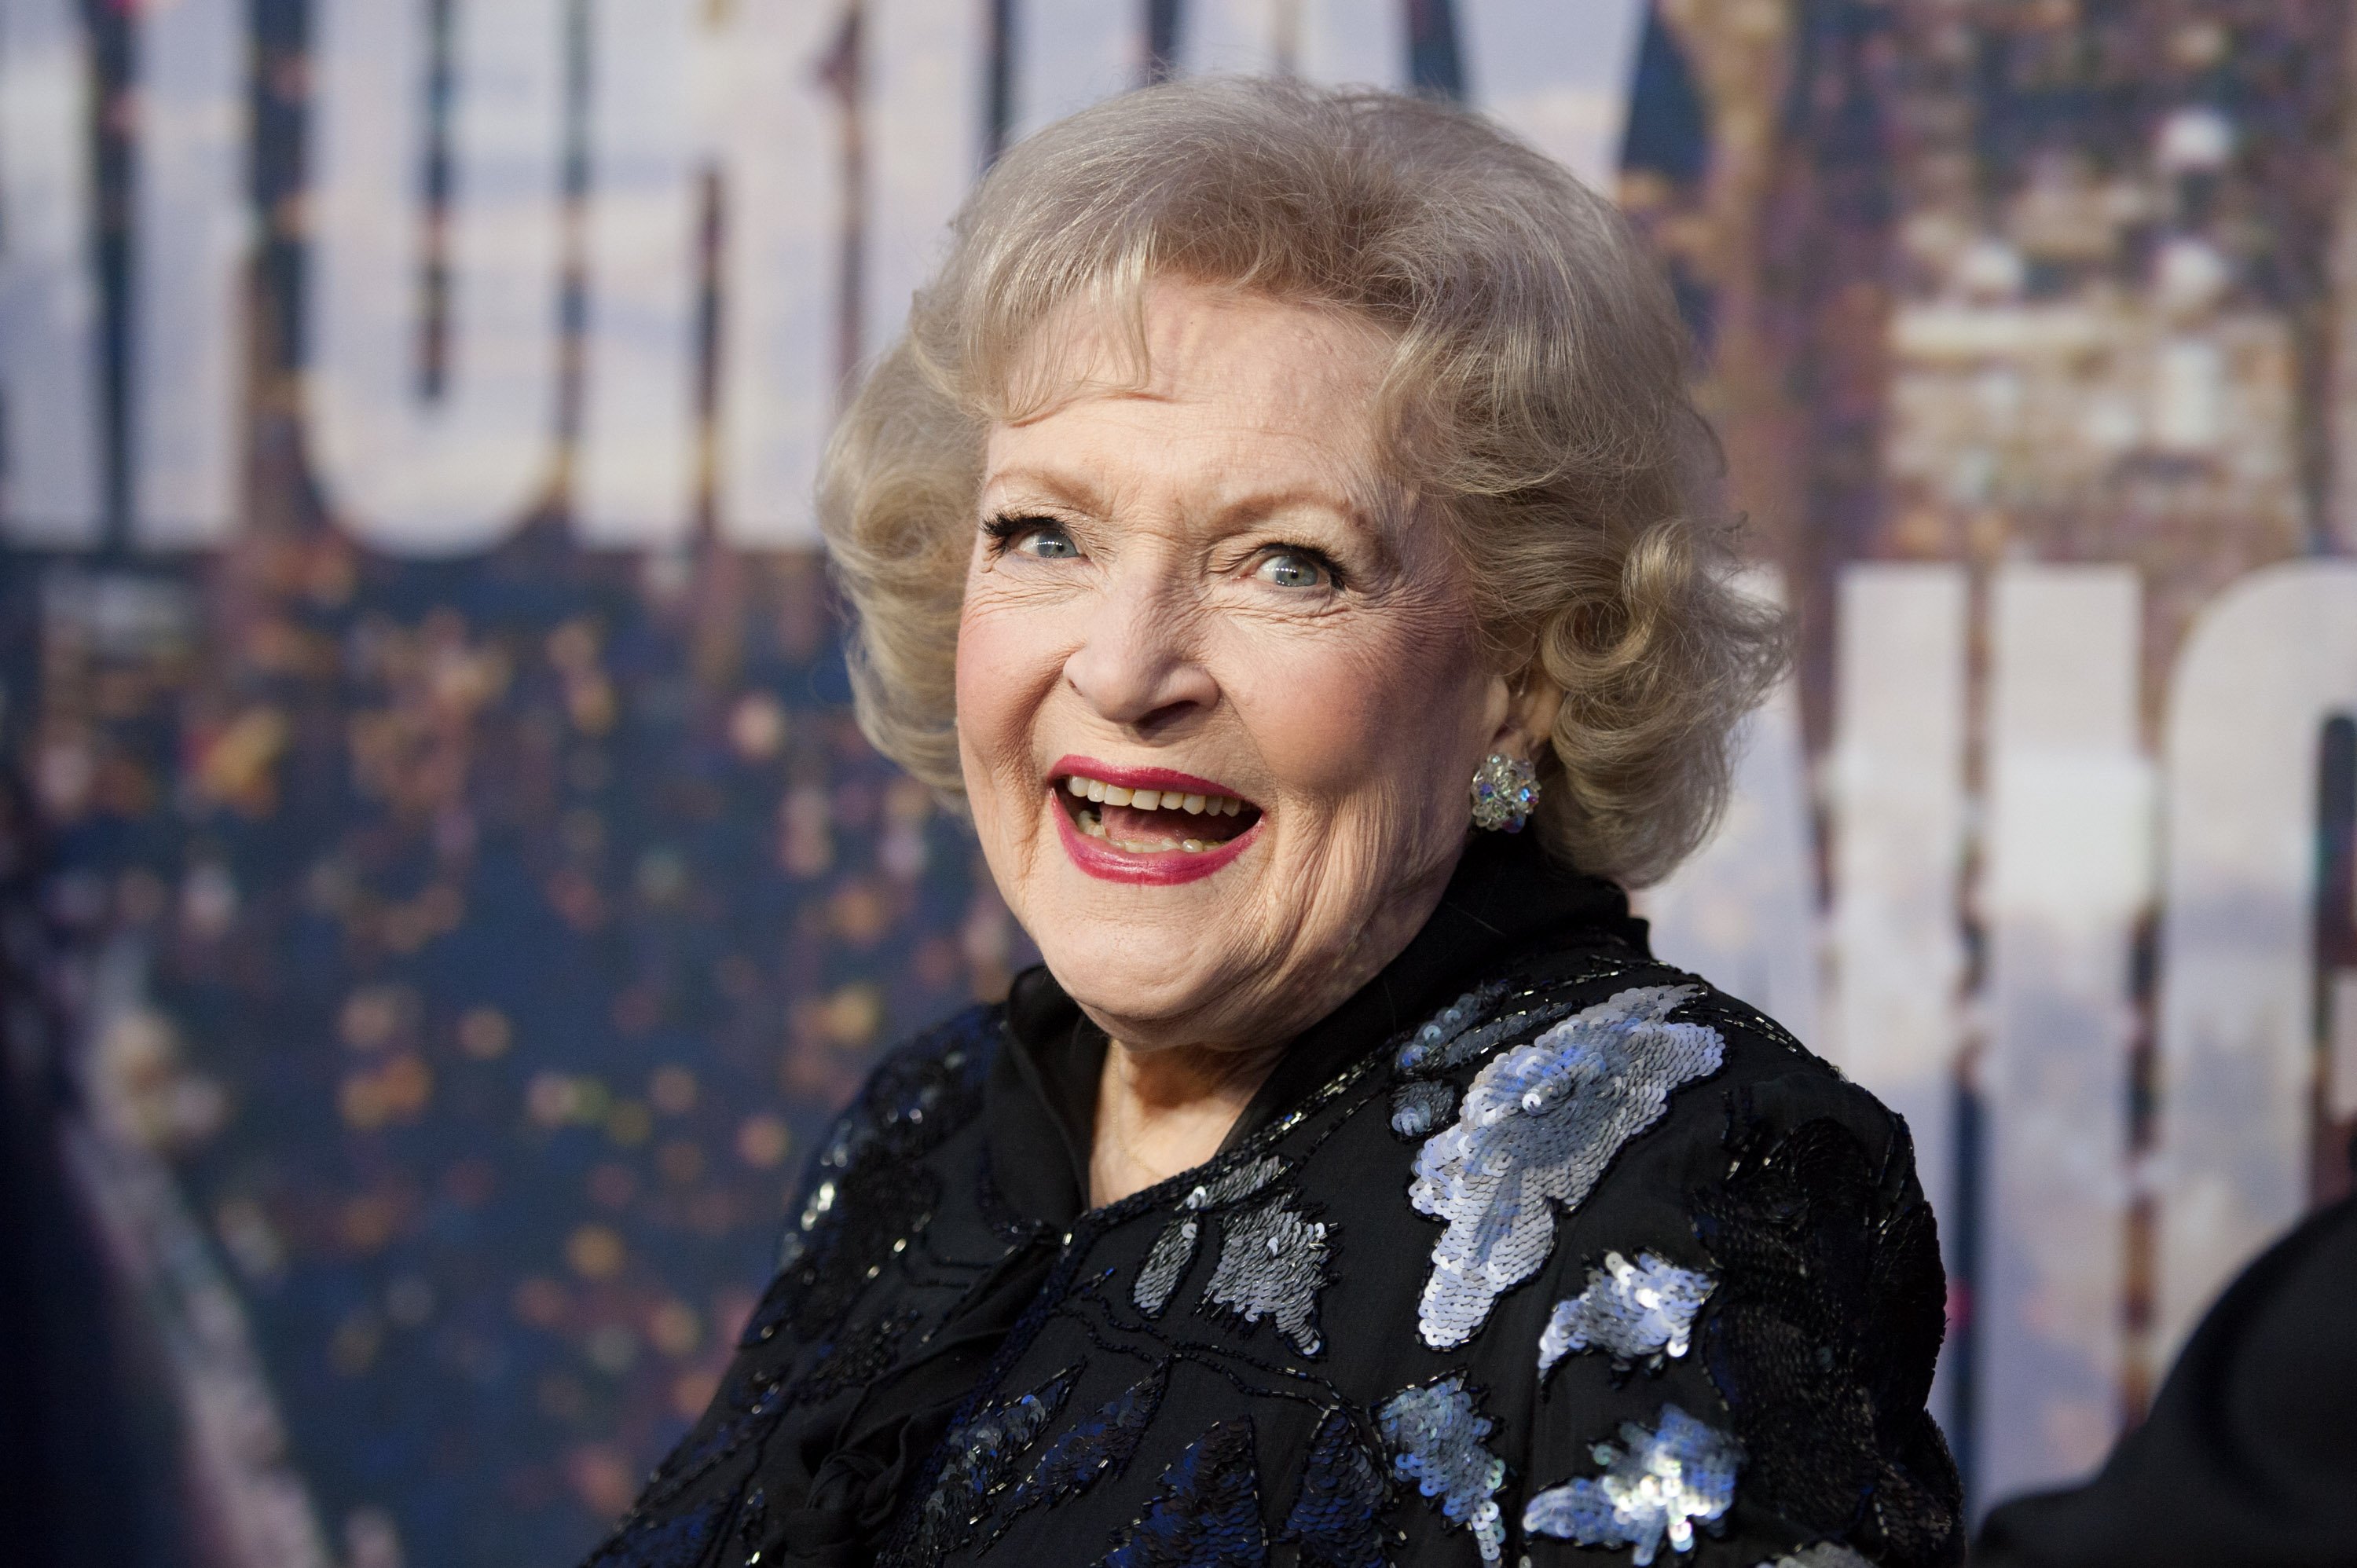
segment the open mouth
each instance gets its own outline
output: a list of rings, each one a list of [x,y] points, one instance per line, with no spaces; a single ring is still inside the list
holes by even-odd
[[[1050,779],[1050,788],[1063,821],[1065,842],[1082,869],[1120,879],[1183,880],[1210,872],[1235,857],[1265,815],[1256,804],[1215,782],[1168,770],[1117,768],[1082,757],[1062,758]]]
[[[1061,801],[1079,832],[1133,854],[1180,853],[1199,854],[1242,836],[1260,817],[1259,810],[1239,797],[1199,790],[1125,787],[1074,773],[1059,781]]]

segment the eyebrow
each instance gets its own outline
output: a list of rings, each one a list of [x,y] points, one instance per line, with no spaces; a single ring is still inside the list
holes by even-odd
[[[1082,393],[1109,401],[1167,403],[1174,401],[1166,393],[1154,391],[1151,387],[1083,381],[1057,396],[1043,398],[1031,409],[1018,417],[1004,418],[1002,422],[1010,428],[1023,429],[1051,416]]]
[[[1297,486],[1250,491],[1222,503],[1214,520],[1224,526],[1271,514],[1293,506],[1310,507],[1337,513],[1390,549],[1390,530],[1382,526],[1365,507],[1346,492],[1329,491],[1324,489]],[[1020,465],[985,475],[983,490],[1010,485],[1035,488],[1059,502],[1101,517],[1108,509],[1101,496],[1085,478],[1036,466]]]
[[[1085,478],[1028,465],[985,473],[980,490],[986,492],[994,488],[1013,484],[1038,489],[1060,503],[1086,512],[1102,515],[1106,508],[1097,491]]]

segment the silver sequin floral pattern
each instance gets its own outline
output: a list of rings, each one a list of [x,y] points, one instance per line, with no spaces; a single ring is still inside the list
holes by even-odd
[[[1683,1357],[1689,1348],[1694,1320],[1716,1283],[1708,1273],[1683,1268],[1651,1251],[1642,1252],[1633,1263],[1618,1251],[1607,1251],[1600,1267],[1591,1265],[1581,1294],[1557,1303],[1539,1339],[1537,1367],[1543,1375],[1566,1354],[1593,1350],[1610,1356],[1619,1369],[1642,1362],[1657,1371],[1668,1358]]]
[[[1132,1300],[1149,1317],[1158,1317],[1167,1307],[1171,1294],[1193,1262],[1200,1238],[1200,1214],[1241,1202],[1262,1191],[1284,1171],[1286,1163],[1277,1155],[1265,1155],[1237,1165],[1218,1176],[1189,1190],[1179,1205],[1179,1212],[1164,1229],[1150,1250],[1133,1285]]]
[[[1141,1266],[1133,1286],[1132,1298],[1137,1308],[1150,1317],[1160,1316],[1176,1286],[1193,1262],[1200,1239],[1200,1218],[1190,1212],[1172,1220],[1158,1236]]]
[[[1653,1429],[1633,1422],[1620,1425],[1621,1444],[1598,1444],[1594,1452],[1605,1473],[1546,1489],[1531,1498],[1522,1521],[1526,1531],[1601,1547],[1630,1547],[1636,1568],[1652,1564],[1664,1542],[1681,1554],[1694,1549],[1696,1524],[1719,1520],[1732,1504],[1741,1450],[1734,1439],[1688,1414],[1675,1404],[1665,1404]]]
[[[1446,1221],[1420,1304],[1419,1328],[1425,1343],[1441,1350],[1462,1345],[1482,1326],[1498,1295],[1537,1273],[1552,1247],[1558,1208],[1582,1203],[1623,1144],[1662,1117],[1673,1090],[1716,1071],[1723,1060],[1724,1040],[1706,1024],[1668,1021],[1670,1011],[1702,993],[1696,985],[1635,987],[1583,1011],[1483,1065],[1466,1092],[1456,1122],[1429,1138],[1418,1152],[1408,1196],[1416,1210]]]
[[[1226,1309],[1250,1326],[1267,1316],[1303,1357],[1317,1356],[1323,1343],[1316,1320],[1318,1294],[1326,1284],[1326,1265],[1330,1251],[1328,1225],[1305,1214],[1287,1194],[1281,1193],[1267,1202],[1225,1218],[1221,1254],[1204,1296],[1205,1307]]]
[[[1505,1539],[1505,1520],[1495,1495],[1505,1480],[1506,1462],[1483,1445],[1495,1423],[1479,1412],[1476,1395],[1461,1372],[1399,1391],[1376,1410],[1377,1426],[1393,1454],[1393,1472],[1403,1482],[1413,1482],[1445,1519],[1471,1533],[1484,1562],[1500,1561]]]

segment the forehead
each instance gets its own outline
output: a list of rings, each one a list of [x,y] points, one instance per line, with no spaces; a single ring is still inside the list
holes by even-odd
[[[991,427],[990,478],[1059,456],[1092,465],[1127,461],[1151,466],[1217,465],[1207,479],[1316,474],[1353,491],[1366,476],[1374,439],[1374,403],[1386,359],[1386,343],[1376,328],[1334,310],[1181,283],[1150,286],[1134,315],[1109,309],[1070,310],[1044,323],[1014,367],[1019,406]]]

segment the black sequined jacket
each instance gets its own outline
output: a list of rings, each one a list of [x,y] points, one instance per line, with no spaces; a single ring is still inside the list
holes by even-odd
[[[597,1568],[975,1563],[1017,1568],[1624,1563],[1807,1568],[1956,1563],[1961,1553],[1957,1477],[1924,1405],[1943,1327],[1943,1274],[1903,1123],[1758,1014],[1652,958],[1618,891],[1492,835],[1471,850],[1430,923],[1374,982],[1296,1042],[1211,1162],[1111,1206],[1085,1207],[1087,1133],[1104,1042],[1042,970],[1020,978],[1007,1004],[973,1010],[892,1052],[815,1156],[779,1266],[716,1400],[592,1563]]]

